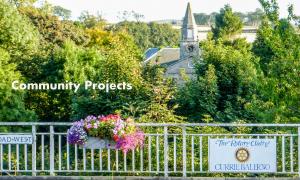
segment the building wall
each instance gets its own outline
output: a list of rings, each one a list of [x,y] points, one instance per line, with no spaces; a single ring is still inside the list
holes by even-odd
[[[240,36],[246,38],[248,42],[254,42],[254,41],[256,37],[257,27],[253,26],[244,26],[242,33]],[[209,26],[198,26],[198,39],[201,41],[206,39],[209,32],[211,32],[211,27]],[[181,26],[173,26],[174,29],[181,29]]]
[[[173,78],[176,80],[178,84],[183,84],[184,82],[184,77],[182,76],[182,72],[189,78],[195,78],[195,70],[191,65],[191,60],[185,59],[184,59],[173,65],[168,67],[166,72],[165,75],[166,77]]]
[[[251,43],[255,41],[256,37],[256,33],[252,32],[244,32],[240,35],[239,36],[239,37],[244,38],[246,38],[247,41]],[[206,39],[207,37],[208,32],[198,32],[198,35],[199,41],[202,41]]]

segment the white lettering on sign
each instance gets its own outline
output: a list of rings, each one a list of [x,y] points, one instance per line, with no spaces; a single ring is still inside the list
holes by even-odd
[[[255,173],[264,172],[276,172],[277,168],[276,155],[276,139],[209,139],[209,171],[214,172],[251,172]]]
[[[3,135],[0,135],[0,144],[32,144],[33,142],[33,140],[32,135],[17,135],[19,134],[15,135],[11,134],[5,135],[1,134]]]

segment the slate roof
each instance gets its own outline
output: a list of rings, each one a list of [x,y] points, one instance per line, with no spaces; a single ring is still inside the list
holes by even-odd
[[[167,64],[171,63],[180,59],[180,48],[163,48],[153,54],[148,58],[146,58],[144,62],[146,63],[150,62],[152,64]]]
[[[159,48],[149,48],[145,53],[145,59],[148,59],[149,58],[154,54],[159,51]]]

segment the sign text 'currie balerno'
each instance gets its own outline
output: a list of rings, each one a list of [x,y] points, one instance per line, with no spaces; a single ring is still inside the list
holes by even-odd
[[[209,171],[214,172],[252,172],[256,173],[265,172],[276,172],[276,139],[209,139]]]
[[[24,135],[22,134],[23,135],[15,134],[17,135],[11,134],[3,134],[1,135],[0,136],[0,144],[31,144],[33,143],[33,139],[31,134]]]

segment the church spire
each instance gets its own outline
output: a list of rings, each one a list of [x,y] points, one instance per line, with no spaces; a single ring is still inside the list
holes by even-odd
[[[182,40],[197,40],[197,27],[194,16],[192,12],[191,5],[192,4],[188,3],[184,19],[183,18],[182,31]]]
[[[192,12],[191,5],[192,4],[188,3],[184,19],[183,18],[182,31],[182,38],[180,44],[180,58],[183,59],[194,57],[197,57],[199,54],[199,48],[198,33],[197,24],[196,24],[194,16]]]
[[[183,22],[183,26],[187,28],[192,28],[196,26],[195,19],[191,9],[191,5],[192,4],[188,3],[185,15]]]

